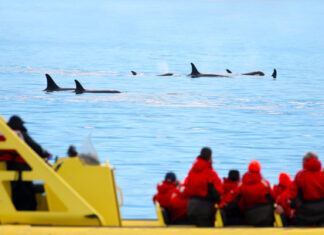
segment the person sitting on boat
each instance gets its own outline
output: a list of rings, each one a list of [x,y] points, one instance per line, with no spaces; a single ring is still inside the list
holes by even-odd
[[[273,193],[276,201],[287,189],[292,182],[291,178],[289,174],[285,172],[281,172],[279,175],[279,182],[278,184],[273,186]],[[291,220],[294,216],[294,211],[296,211],[292,209],[288,203],[287,203],[284,208],[285,208],[284,214],[282,216],[282,223],[283,221],[284,225],[287,225],[291,223]]]
[[[241,211],[236,202],[234,202],[235,200],[239,195],[240,191],[239,192],[240,175],[238,170],[230,170],[227,179],[225,176],[223,179],[223,183],[224,193],[222,197],[222,200],[220,204],[220,207],[224,210],[226,218],[224,221],[225,226],[226,225],[238,225],[242,224],[242,218],[243,216]]]
[[[220,202],[221,196],[223,192],[223,186],[221,181],[216,172],[212,167],[212,151],[209,147],[205,147],[201,149],[200,155],[197,158],[189,172],[185,184],[185,186],[182,192],[185,197],[190,197],[187,208],[187,213],[188,219],[190,223],[200,227],[210,227],[214,226],[215,211],[214,210],[214,204]]]
[[[174,224],[189,224],[189,222],[187,216],[187,208],[189,197],[186,196],[181,193],[185,186],[183,185],[185,184],[181,184],[171,196],[170,208],[171,218],[171,223]]]
[[[17,210],[36,210],[37,205],[35,195],[35,187],[32,181],[23,181],[21,176],[21,172],[31,170],[30,166],[26,163],[24,159],[15,151],[10,157],[8,153],[0,153],[0,160],[5,160],[7,163],[7,170],[15,170],[19,172],[18,181],[12,181],[11,184],[12,196],[12,200],[14,205]],[[47,159],[51,154],[41,148],[42,147],[38,144],[28,135],[27,130],[22,119],[18,116],[14,115],[9,120],[7,124],[19,137],[23,139],[25,143],[29,145],[38,155],[44,159]]]
[[[19,116],[15,115],[13,115],[9,120],[7,124],[10,128],[16,132],[24,141],[24,142],[32,148],[39,156],[45,160],[46,160],[52,156],[50,153],[45,150],[37,143],[31,138],[27,132],[27,128],[24,126],[24,122]],[[29,166],[25,163],[20,164],[20,162],[14,161],[15,160],[9,162],[11,163],[7,165],[10,169],[8,170],[30,170]]]
[[[288,205],[296,209],[296,216],[294,222],[295,225],[303,226],[307,225],[324,226],[324,171],[319,160],[317,154],[313,152],[307,152],[303,158],[303,169],[298,172],[295,177],[293,181],[288,188],[276,201],[278,205],[275,211],[279,214],[283,214],[287,206]]]
[[[267,180],[263,178],[260,172],[261,170],[261,164],[256,160],[252,160],[248,167],[248,171],[243,175],[241,183],[239,187],[240,193],[239,199],[240,197],[239,205],[244,212],[246,222],[250,225],[257,226],[273,226],[274,219],[273,212],[273,199],[274,199],[270,184]]]
[[[171,172],[167,172],[169,173],[166,173],[165,178],[163,182],[158,184],[157,187],[157,191],[158,191],[153,197],[153,202],[159,202],[160,206],[166,211],[168,217],[170,217],[170,211],[171,199],[171,195],[175,192],[178,185],[178,181],[177,181],[175,173]],[[169,220],[169,218],[166,219]]]

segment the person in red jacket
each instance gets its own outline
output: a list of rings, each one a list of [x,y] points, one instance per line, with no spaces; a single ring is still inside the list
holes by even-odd
[[[285,192],[289,186],[292,182],[291,178],[288,173],[282,172],[279,175],[279,184],[273,186],[273,193],[276,201],[282,194],[286,193]],[[294,216],[294,211],[296,211],[292,209],[289,204],[285,204],[285,209],[284,213],[281,217],[284,224],[285,225],[291,224],[291,221]]]
[[[171,223],[174,224],[189,224],[189,222],[187,218],[187,206],[189,198],[190,197],[187,197],[181,193],[183,187],[185,187],[184,185],[180,185],[177,189],[171,196],[170,213],[171,211]]]
[[[273,226],[274,219],[273,214],[273,196],[270,184],[267,180],[263,178],[260,172],[261,170],[261,164],[256,160],[252,160],[248,167],[248,172],[243,175],[241,183],[239,187],[240,193],[241,198],[239,204],[243,210],[245,215],[246,222],[251,225],[256,226]]]
[[[209,147],[204,147],[197,158],[188,174],[182,194],[183,195],[190,198],[188,202],[187,211],[187,215],[189,220],[191,224],[202,227],[210,227],[214,226],[214,204],[220,202],[220,197],[223,192],[223,186],[221,181],[217,174],[212,167],[212,151]]]
[[[235,200],[239,195],[240,194],[239,187],[240,179],[240,175],[238,170],[230,170],[228,174],[228,178],[224,177],[223,179],[223,183],[224,193],[222,196],[222,200],[221,201],[220,206],[224,211],[226,218],[225,216],[224,223],[226,225],[239,225],[243,224],[242,221],[242,213]]]
[[[273,186],[273,192],[276,200],[284,191],[285,191],[292,182],[291,178],[288,173],[284,172],[281,172],[279,175],[279,184]]]
[[[318,159],[317,153],[311,152],[307,152],[303,159],[303,169],[299,171],[296,175],[294,180],[287,189],[277,200],[278,205],[275,211],[279,214],[283,214],[285,205],[291,205],[292,207],[296,207],[296,213],[295,224],[300,226],[307,225],[317,225],[324,226],[324,172],[322,168],[321,163]]]
[[[159,202],[160,206],[165,208],[169,208],[171,203],[171,196],[176,190],[178,183],[176,179],[176,175],[172,172],[168,172],[165,176],[165,180],[161,183],[157,185],[157,188],[158,192],[153,196],[153,200],[155,203],[155,201]]]

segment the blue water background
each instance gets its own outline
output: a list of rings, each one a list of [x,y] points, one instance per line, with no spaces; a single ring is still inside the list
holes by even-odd
[[[226,176],[229,169],[239,169],[243,175],[250,160],[257,159],[262,163],[262,175],[272,183],[276,183],[280,171],[285,171],[293,176],[301,167],[301,160],[306,151],[312,150],[318,153],[323,163],[324,157],[324,87],[323,83],[324,53],[324,3],[320,0],[301,1],[297,0],[206,0],[106,1],[102,0],[86,1],[0,1],[0,114],[7,119],[14,114],[22,116],[32,137],[56,156],[64,157],[69,144],[75,144],[79,149],[84,138],[90,133],[101,162],[108,159],[115,168],[117,184],[123,188],[125,204],[121,211],[123,218],[156,218],[152,198],[156,190],[156,184],[162,180],[167,171],[173,170],[182,181],[202,147],[209,146],[213,149],[213,165],[220,177]],[[74,79],[78,79],[87,89],[119,89],[123,94],[90,94],[76,95],[71,92],[46,93],[42,91],[46,86],[45,73],[49,73],[61,87],[74,87]],[[270,75],[275,67],[278,71],[278,77],[275,81],[269,76],[264,77],[238,76],[231,78],[191,78],[184,76],[190,73],[190,62],[194,62],[201,72],[225,73],[226,67],[237,73],[261,70]],[[171,72],[181,75],[176,77],[158,77],[154,75],[165,72]],[[141,72],[143,76],[134,77],[130,75],[130,70]]]

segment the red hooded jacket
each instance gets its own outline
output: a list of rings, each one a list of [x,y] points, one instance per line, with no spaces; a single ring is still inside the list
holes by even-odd
[[[203,159],[199,157],[197,157],[197,158],[188,174],[185,184],[185,188],[183,192],[182,192],[184,196],[188,197],[195,196],[202,197],[206,197],[208,193],[208,184],[212,183],[219,194],[222,195],[223,193],[223,186],[221,181],[217,174],[213,169],[212,167],[212,163]]]
[[[297,198],[299,188],[302,192],[303,198],[306,201],[324,199],[324,172],[321,166],[321,162],[315,158],[311,157],[311,158],[306,159],[303,165],[303,169],[297,173],[293,182],[283,194],[282,196],[277,199],[277,202],[282,205],[285,204],[281,201],[286,200],[291,200]]]
[[[239,181],[233,181],[229,179],[224,177],[223,180],[223,185],[224,193],[222,197],[222,202],[221,200],[220,206],[222,207],[231,202],[235,199],[236,199],[240,192],[239,189]]]
[[[273,193],[276,200],[280,197],[285,194],[286,191],[292,182],[291,178],[290,178],[289,174],[285,173],[286,172],[281,172],[279,176],[279,184],[273,186]],[[287,202],[289,201],[285,201],[284,203],[283,201],[284,213],[288,219],[294,217],[295,210],[291,208],[289,203]]]
[[[169,207],[171,203],[171,196],[176,190],[176,185],[173,183],[168,181],[164,181],[156,186],[158,191],[157,194],[154,195],[153,200],[154,201],[158,201],[161,207]]]
[[[252,161],[249,166],[249,171],[243,175],[241,184],[239,187],[240,193],[242,197],[239,203],[240,207],[244,210],[257,205],[264,204],[269,202],[268,199],[267,195],[270,195],[273,199],[273,195],[270,184],[267,180],[263,179],[261,173],[260,174],[261,167],[260,163],[256,161]]]
[[[189,198],[184,196],[180,193],[182,187],[184,187],[182,184],[179,188],[179,190],[177,190],[172,194],[171,199],[170,207],[171,211],[171,220],[174,222],[178,220],[185,220],[187,217],[187,206]]]
[[[289,186],[292,182],[291,178],[290,178],[289,174],[285,173],[286,172],[281,172],[279,176],[279,184],[273,186],[273,191],[275,198],[278,198]]]

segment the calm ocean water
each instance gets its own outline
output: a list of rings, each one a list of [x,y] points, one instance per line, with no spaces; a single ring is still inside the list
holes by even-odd
[[[64,157],[69,144],[75,144],[79,149],[84,138],[91,132],[93,143],[103,163],[107,158],[115,168],[117,184],[123,188],[125,204],[122,210],[122,218],[156,218],[152,198],[156,190],[156,184],[161,181],[167,171],[173,170],[182,181],[202,147],[209,146],[213,149],[213,164],[220,177],[226,176],[229,169],[239,169],[243,175],[250,159],[258,159],[262,164],[262,173],[272,184],[277,182],[279,171],[286,171],[293,176],[301,167],[301,158],[306,151],[313,150],[324,160],[324,100],[323,89],[324,33],[323,28],[324,3],[320,0],[301,1],[283,0],[212,0],[106,1],[102,0],[86,1],[0,1],[0,114],[7,119],[15,113],[24,119],[32,137],[55,156]],[[200,78],[192,79],[185,76],[190,73],[190,62],[194,62],[201,72],[224,73],[227,68],[237,73],[261,70],[270,75],[275,67],[278,71],[278,77],[276,81],[269,77]],[[120,94],[88,94],[76,95],[71,92],[46,93],[42,91],[46,86],[45,73],[49,73],[61,87],[73,87],[76,78],[88,89],[115,89],[124,92]],[[167,72],[177,73],[178,77],[158,77],[153,75]],[[130,70],[141,72],[143,76],[134,77],[130,75]]]

